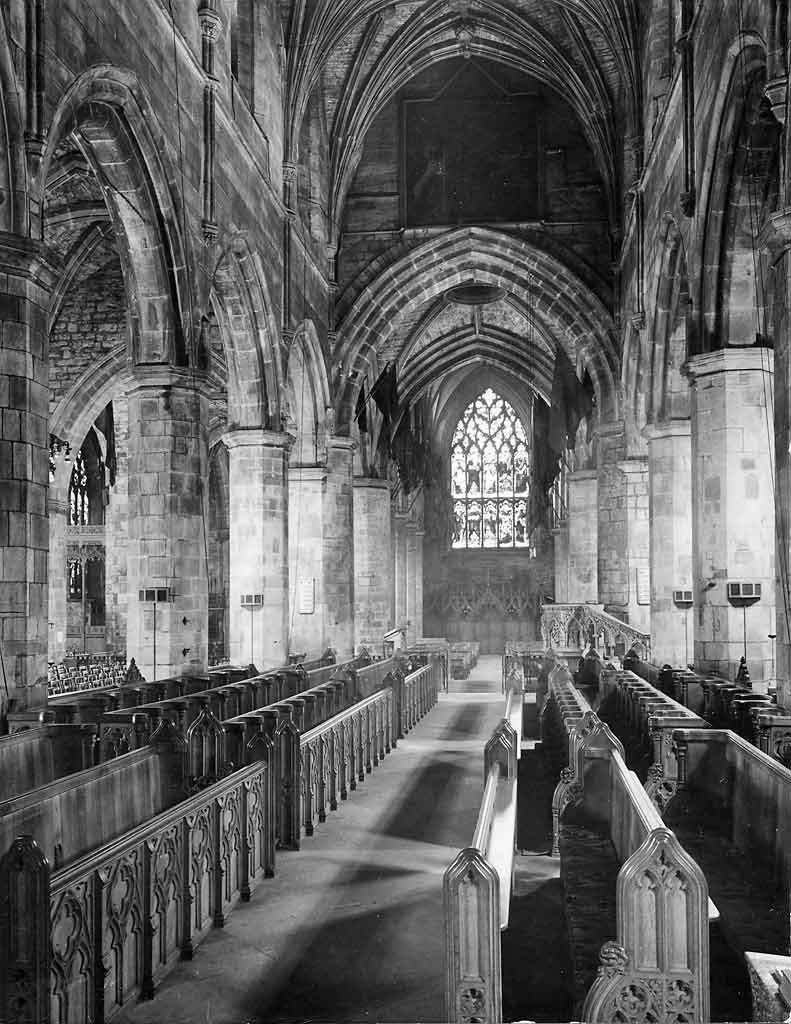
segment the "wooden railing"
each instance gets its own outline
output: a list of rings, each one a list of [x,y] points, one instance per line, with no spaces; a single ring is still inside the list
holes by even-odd
[[[499,1024],[502,1020],[502,997],[500,931],[508,926],[511,894],[516,822],[518,742],[516,734],[507,720],[503,718],[488,742],[485,751],[485,782],[481,806],[470,846],[462,850],[446,870],[443,879],[446,969],[446,1021],[453,1022],[479,1021],[483,1024]]]
[[[50,874],[50,867],[39,846],[28,836],[18,838],[0,863],[0,886],[9,903],[0,920],[0,1020],[40,1024],[70,1024],[79,1020],[102,1024],[138,998],[151,998],[158,982],[181,959],[189,959],[211,929],[222,925],[239,900],[247,900],[263,878],[273,873],[269,792],[270,765],[258,763],[241,770],[64,869]]]

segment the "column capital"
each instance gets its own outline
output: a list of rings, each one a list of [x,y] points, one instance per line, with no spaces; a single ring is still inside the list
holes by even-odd
[[[0,231],[0,272],[28,278],[43,289],[52,290],[60,272],[61,260],[55,252],[40,242],[26,237],[7,232]]]
[[[243,447],[279,448],[289,450],[294,441],[293,435],[284,432],[272,431],[261,428],[239,428],[227,431],[221,438],[227,449]]]
[[[326,440],[326,447],[335,449],[339,451],[347,450],[349,454],[353,454],[357,446],[355,441],[351,437],[336,435],[329,435]]]
[[[322,465],[313,464],[311,465],[295,465],[289,466],[289,478],[295,481],[299,480],[305,482],[312,481],[325,482],[327,478],[327,471],[326,467]]]
[[[353,478],[353,487],[361,489],[369,489],[386,491],[390,491],[390,483],[388,479],[365,477],[358,476]]]
[[[648,471],[648,456],[638,456],[621,460],[616,463],[618,469],[623,473],[627,475],[632,474],[644,473]]]
[[[570,483],[582,482],[592,480],[598,480],[598,469],[587,469],[585,470],[577,470],[568,474],[568,479]]]
[[[208,399],[213,392],[206,377],[195,374],[191,369],[175,367],[164,364],[142,368],[138,367],[135,371],[135,376],[129,387],[128,393],[129,397],[143,392],[162,392],[176,388],[184,390]]]
[[[66,515],[69,510],[69,505],[68,501],[56,498],[49,494],[47,495],[47,509],[48,515]]]
[[[625,422],[622,420],[616,420],[600,423],[594,428],[594,435],[597,440],[613,437],[617,437],[625,432]]]
[[[694,356],[687,360],[682,369],[693,385],[699,379],[709,376],[734,372],[753,372],[757,371],[771,374],[774,370],[774,351],[760,346],[750,346],[748,347],[730,347]]]
[[[642,433],[643,438],[649,442],[662,440],[675,437],[683,438],[686,437],[691,437],[691,419],[686,418],[684,419],[675,419],[648,424],[643,428]]]

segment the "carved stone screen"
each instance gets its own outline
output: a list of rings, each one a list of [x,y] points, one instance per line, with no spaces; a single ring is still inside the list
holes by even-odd
[[[541,125],[539,105],[536,95],[506,93],[489,82],[473,63],[471,71],[454,76],[434,98],[405,99],[402,106],[403,140],[402,148],[403,214],[405,226],[464,224],[472,222],[515,222],[541,219],[542,209],[540,153]],[[473,95],[485,88],[488,95]]]
[[[527,433],[514,408],[491,389],[486,389],[467,409],[458,423],[451,446],[451,492],[453,503],[453,548],[529,547],[528,514],[530,464]]]

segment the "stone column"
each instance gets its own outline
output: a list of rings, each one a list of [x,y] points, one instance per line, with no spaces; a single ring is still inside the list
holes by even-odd
[[[358,652],[363,645],[374,652],[381,652],[383,635],[390,627],[392,620],[393,563],[391,525],[390,488],[388,480],[358,477],[354,479],[353,512],[354,516],[355,614],[355,647]]]
[[[677,608],[673,601],[673,591],[681,589],[694,590],[692,568],[692,514],[691,425],[689,420],[675,420],[649,426],[643,432],[649,443],[649,498],[650,550],[652,659],[657,663],[668,663],[677,668],[691,662],[694,650],[694,609]]]
[[[622,498],[624,514],[625,557],[628,585],[626,605],[620,608],[631,625],[646,633],[650,631],[650,577],[649,573],[650,555],[649,520],[649,474],[647,457],[623,460],[618,465],[622,480]]]
[[[42,246],[20,237],[0,232],[0,636],[7,687],[20,708],[34,709],[45,705],[48,634],[48,560],[49,538],[46,504],[49,475],[49,415],[47,315],[54,275]],[[5,685],[0,688],[0,709],[5,699]]]
[[[690,358],[685,369],[692,382],[693,575],[696,586],[695,666],[700,670],[709,670],[734,679],[744,650],[744,628],[747,634],[747,662],[755,689],[770,675],[773,650],[767,634],[774,632],[775,576],[775,513],[773,467],[774,444],[773,413],[773,351],[762,348],[728,348]],[[745,612],[731,606],[727,596],[727,583],[738,581],[762,584],[761,600]]]
[[[117,468],[115,485],[110,488],[108,505],[105,511],[106,584],[105,589],[106,617],[106,636],[108,648],[116,652],[124,653],[127,649],[127,633],[128,611],[130,601],[138,598],[136,592],[130,595],[127,584],[128,556],[129,497],[128,444],[129,427],[128,418],[128,404],[125,396],[116,395],[113,399],[113,407]]]
[[[597,431],[598,459],[598,601],[608,609],[621,610],[628,606],[630,585],[629,575],[625,480],[620,466],[626,456],[626,440],[622,421],[601,425]]]
[[[326,629],[327,609],[324,594],[324,512],[327,471],[325,466],[290,466],[288,472],[289,572],[290,604],[288,653],[303,655],[308,659],[321,655],[329,645]]]
[[[187,372],[165,367],[129,390],[129,464],[128,652],[148,680],[206,671],[208,650],[207,508],[202,497],[208,492],[208,397],[200,382],[196,384]],[[151,601],[139,600],[140,590],[170,587],[171,599],[154,607]]]
[[[287,460],[291,437],[286,434],[257,429],[242,429],[228,432],[223,439],[229,452],[230,533],[230,625],[229,648],[231,661],[240,664],[254,663],[260,671],[286,664],[289,608],[288,575],[288,507]],[[241,605],[242,594],[263,594],[263,607],[250,609]]]
[[[407,516],[402,513],[396,513],[394,517],[394,571],[395,591],[394,614],[394,628],[406,628],[407,612],[407,541],[406,533],[407,525]]]
[[[47,503],[49,527],[48,588],[48,660],[55,663],[61,662],[65,656],[67,631],[67,557],[66,530],[68,519],[68,501],[54,499],[50,494]]]
[[[327,611],[325,622],[327,643],[336,653],[338,661],[352,656],[354,644],[354,550],[353,527],[353,486],[352,482],[354,443],[350,438],[330,437],[327,443],[327,476],[324,507],[324,595]]]
[[[581,470],[569,474],[568,541],[568,590],[567,599],[569,603],[596,603],[598,599],[598,475],[596,470]]]
[[[416,606],[417,592],[417,529],[415,523],[408,522],[405,529],[406,569],[406,638],[408,646],[413,644],[416,638],[416,622],[417,610]]]
[[[776,558],[777,572],[776,605],[777,609],[776,628],[769,631],[777,634],[775,675],[777,683],[777,702],[783,709],[791,709],[791,210],[787,209],[773,218],[784,246],[774,267],[775,295],[774,307],[775,373],[775,439],[777,494],[776,511]]]
[[[415,578],[415,605],[414,610],[415,638],[420,640],[424,635],[424,604],[423,600],[424,578],[424,546],[425,530],[417,529],[416,534],[416,552],[415,561],[416,565]]]
[[[554,598],[556,603],[569,603],[569,527],[567,519],[556,528],[552,530],[554,541],[554,563],[555,577]]]

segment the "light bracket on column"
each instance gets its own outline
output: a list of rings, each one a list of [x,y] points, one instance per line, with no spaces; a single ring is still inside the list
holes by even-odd
[[[678,589],[673,591],[673,601],[677,608],[686,609],[692,606],[694,602],[692,589]]]
[[[173,598],[171,588],[165,587],[163,588],[148,588],[139,590],[139,602],[168,603],[172,602]]]
[[[263,594],[259,593],[255,594],[241,594],[241,607],[253,609],[262,607],[264,603],[264,599]]]
[[[730,604],[735,607],[747,607],[753,605],[761,599],[761,583],[745,581],[734,581],[727,584],[727,597]]]

